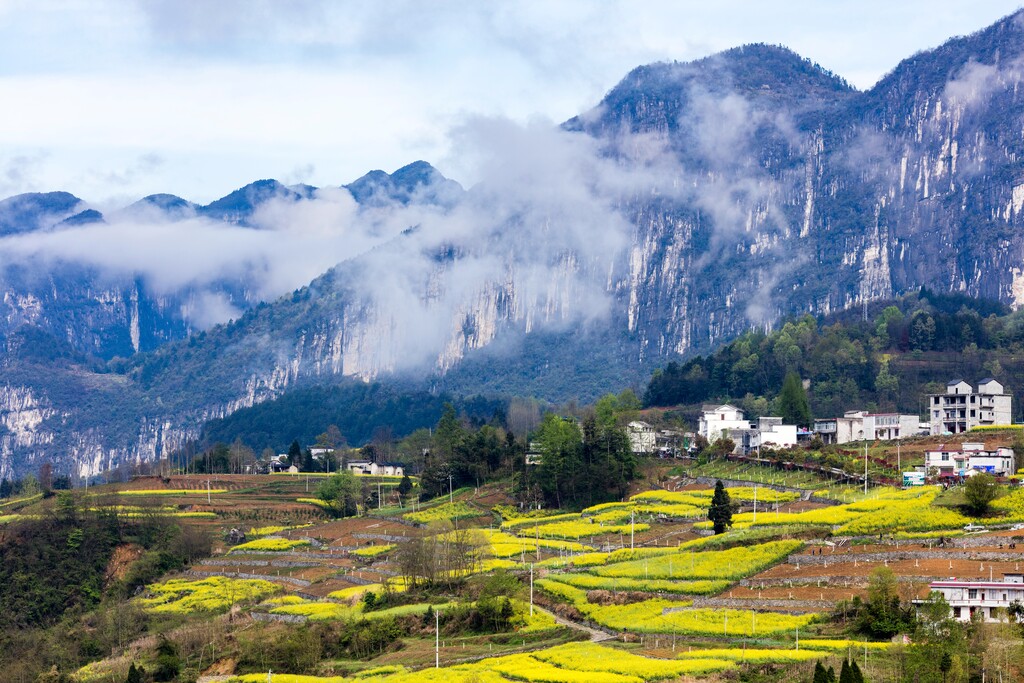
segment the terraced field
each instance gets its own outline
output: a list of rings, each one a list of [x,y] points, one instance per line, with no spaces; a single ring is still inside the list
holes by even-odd
[[[521,513],[492,489],[462,491],[413,509],[392,507],[354,518],[331,521],[320,507],[298,501],[310,495],[302,478],[211,478],[209,486],[193,477],[162,482],[164,493],[151,481],[132,482],[135,493],[97,496],[97,504],[150,505],[166,510],[212,513],[188,522],[224,533],[236,527],[258,542],[233,548],[219,542],[215,554],[164,586],[154,586],[138,600],[146,609],[203,612],[241,606],[252,619],[288,624],[418,615],[458,608],[459,600],[407,602],[398,607],[366,612],[363,595],[407,590],[399,560],[406,543],[418,538],[469,543],[469,561],[453,578],[503,569],[518,577],[524,591],[515,608],[520,640],[497,643],[484,637],[440,638],[435,652],[432,639],[406,639],[398,652],[387,653],[366,663],[360,681],[657,681],[693,675],[712,681],[748,666],[789,667],[799,680],[807,679],[816,661],[835,664],[852,648],[865,653],[870,681],[872,659],[888,645],[837,640],[827,617],[837,602],[865,596],[869,574],[880,565],[893,569],[908,596],[925,596],[928,581],[951,577],[986,578],[1022,568],[1024,549],[1008,548],[1022,533],[1005,530],[963,535],[961,512],[937,505],[935,490],[876,489],[846,504],[800,491],[739,487],[731,492],[738,506],[733,529],[722,536],[709,536],[705,519],[711,489],[679,479],[626,500],[577,512]],[[1016,493],[996,503],[1008,527],[1024,507]],[[588,629],[578,637],[608,639],[606,644],[559,643],[572,636],[560,624]],[[273,676],[279,682],[331,681],[329,666],[320,678]],[[242,681],[266,681],[266,673],[238,677]],[[446,668],[432,669],[435,655]]]

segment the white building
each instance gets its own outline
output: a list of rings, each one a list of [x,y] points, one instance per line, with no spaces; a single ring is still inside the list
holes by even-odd
[[[904,415],[892,413],[868,413],[864,411],[847,411],[842,418],[823,419],[814,421],[814,430],[826,444],[839,444],[864,440],[890,440],[915,435],[919,432],[920,420],[917,415]]]
[[[653,426],[643,421],[630,421],[627,426],[627,433],[633,453],[638,454],[653,454],[657,449],[657,434]]]
[[[932,582],[929,590],[941,593],[951,608],[953,619],[967,623],[977,613],[986,623],[1007,620],[1007,609],[1015,600],[1024,603],[1024,574],[1004,574],[1001,581],[959,581],[955,580]]]
[[[976,392],[965,380],[953,380],[947,384],[945,393],[928,395],[931,435],[966,432],[977,426],[988,425],[1011,425],[1012,407],[1012,395],[1004,393],[1003,385],[994,379],[988,378],[980,381]]]
[[[699,420],[698,433],[711,443],[724,437],[729,438],[732,430],[749,430],[752,426],[750,422],[744,418],[743,411],[729,404],[722,405],[704,405]]]
[[[351,472],[358,475],[385,476],[404,476],[404,467],[397,464],[388,464],[378,465],[377,463],[366,461],[352,461],[346,464],[346,468]]]
[[[1015,453],[1012,449],[1003,447],[988,452],[983,443],[964,443],[958,446],[954,443],[947,447],[944,443],[936,449],[925,452],[925,472],[940,477],[958,477],[969,476],[973,471],[990,473],[1000,477],[1016,473]]]
[[[789,448],[797,445],[797,425],[783,425],[781,417],[761,417],[758,421],[751,437],[751,449],[766,448]]]

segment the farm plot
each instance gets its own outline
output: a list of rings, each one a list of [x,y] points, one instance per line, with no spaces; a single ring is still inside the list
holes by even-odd
[[[161,583],[148,586],[147,591],[155,596],[136,599],[138,603],[143,609],[152,612],[186,613],[197,612],[215,612],[224,610],[239,602],[248,601],[256,601],[282,591],[281,587],[268,581],[243,579],[233,579],[218,576],[198,580],[174,579]]]
[[[796,550],[802,545],[800,541],[773,541],[768,543],[747,547],[740,547],[719,551],[693,552],[676,552],[600,566],[591,571],[598,576],[641,579],[701,579],[721,581],[734,580],[753,574],[777,562]]]

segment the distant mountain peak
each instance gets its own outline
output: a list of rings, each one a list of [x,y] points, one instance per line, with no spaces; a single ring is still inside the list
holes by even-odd
[[[309,198],[314,189],[309,186],[301,186],[311,189],[300,192],[288,187],[274,179],[260,179],[240,188],[219,199],[199,208],[199,213],[208,217],[228,222],[246,225],[259,205],[274,198],[296,201]]]
[[[759,109],[805,112],[834,107],[837,103],[858,92],[844,79],[784,46],[756,43],[741,46],[689,62],[659,62],[637,67],[628,73],[604,98],[596,109],[566,122],[565,127],[570,130],[585,130],[596,136],[607,130],[617,130],[626,122],[634,132],[656,129],[675,130],[688,116],[697,98],[740,95]]]
[[[44,193],[27,193],[13,196],[0,201],[0,236],[16,234],[49,228],[75,213],[83,201],[69,193],[60,191]]]
[[[106,222],[102,213],[94,209],[87,209],[62,220],[59,225],[64,226],[79,226]]]
[[[371,171],[349,184],[345,186],[360,205],[381,206],[393,203],[406,204],[415,201],[443,206],[449,206],[459,199],[464,190],[458,183],[447,178],[426,161],[418,160],[400,168],[391,174],[378,170]]]

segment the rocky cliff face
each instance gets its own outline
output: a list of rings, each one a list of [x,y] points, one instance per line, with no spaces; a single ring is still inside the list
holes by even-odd
[[[158,455],[196,433],[203,421],[270,398],[294,386],[345,377],[427,376],[433,387],[518,391],[557,399],[600,392],[640,378],[663,359],[707,349],[752,326],[771,326],[785,316],[802,312],[827,313],[922,286],[1024,304],[1024,140],[1023,29],[1017,14],[988,29],[904,61],[869,92],[856,92],[839,78],[779,47],[747,46],[689,64],[659,64],[635,69],[594,110],[566,123],[562,133],[542,140],[542,163],[506,164],[493,179],[465,195],[432,184],[432,211],[416,213],[411,230],[325,274],[288,298],[252,307],[238,319],[85,378],[73,359],[57,369],[35,358],[32,373],[11,361],[0,381],[0,471],[30,468],[33,458],[65,456],[82,472]],[[128,339],[143,339],[144,309],[165,310],[130,287],[108,296]],[[415,193],[396,191],[393,180],[370,174],[353,185],[353,194],[378,207],[384,191],[407,211]],[[53,389],[70,384],[113,405],[89,416],[72,392]],[[224,220],[247,221],[241,190],[216,205]],[[27,323],[40,293],[10,295]],[[164,337],[189,334],[177,327]],[[292,188],[299,202],[308,191]]]

